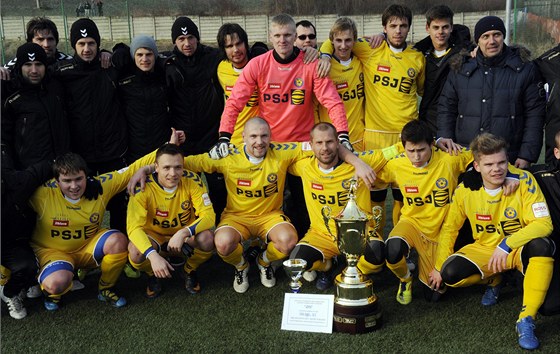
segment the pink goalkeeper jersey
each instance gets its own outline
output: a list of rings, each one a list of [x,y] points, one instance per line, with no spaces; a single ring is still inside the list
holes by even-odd
[[[279,142],[296,141],[300,142],[309,141],[309,133],[314,124],[314,114],[313,93],[320,103],[327,108],[330,117],[338,132],[348,132],[348,124],[343,104],[330,78],[318,78],[317,73],[318,60],[308,65],[303,63],[304,52],[300,52],[296,59],[286,64],[279,63],[275,58],[272,50],[264,54],[252,59],[243,70],[228,99],[221,119],[220,132],[233,133],[238,114],[242,111],[253,92],[258,88],[260,116],[268,122],[271,128],[273,140]]]

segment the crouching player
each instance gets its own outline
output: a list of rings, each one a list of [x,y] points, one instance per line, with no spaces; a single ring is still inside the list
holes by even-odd
[[[303,277],[309,281],[314,280],[317,271],[316,287],[320,290],[327,290],[333,283],[332,265],[332,258],[339,254],[337,243],[326,227],[321,212],[322,208],[327,205],[332,209],[331,214],[335,217],[344,207],[348,199],[348,188],[351,180],[355,174],[355,167],[339,159],[339,142],[335,127],[329,123],[322,122],[316,125],[311,131],[311,147],[314,153],[313,157],[300,160],[289,167],[289,172],[302,178],[305,200],[311,223],[311,227],[290,254],[290,259],[300,258],[307,260],[307,267]],[[360,262],[361,270],[368,274],[381,270],[385,260],[383,239],[376,235],[371,235],[363,258]],[[364,183],[360,183],[356,194],[358,206],[369,215],[371,215],[371,205],[369,191]],[[385,165],[387,161],[381,152],[366,152],[361,154],[362,159],[372,167],[377,172]],[[329,220],[329,229],[334,233],[336,229],[334,220]],[[367,265],[367,269],[362,268]]]
[[[507,143],[501,138],[486,133],[478,136],[472,141],[470,148],[474,157],[474,166],[482,178],[481,188],[467,188],[461,185],[456,189],[447,219],[442,227],[434,270],[430,274],[430,282],[433,288],[437,289],[444,283],[452,287],[462,287],[478,284],[488,284],[481,305],[490,306],[497,302],[500,290],[501,273],[515,268],[524,274],[523,295],[523,304],[516,326],[519,344],[522,348],[531,350],[539,347],[539,342],[534,333],[534,319],[539,307],[543,304],[552,275],[553,265],[553,242],[547,237],[552,231],[552,222],[545,199],[534,178],[530,173],[511,167],[509,168],[520,175],[520,186],[512,195],[504,196],[503,187],[508,168],[507,161]],[[465,246],[453,255],[453,247],[460,228],[467,217],[472,227],[475,242]]]
[[[185,289],[191,294],[200,293],[200,286],[196,271],[198,267],[212,256],[214,245],[212,228],[215,222],[215,214],[207,191],[200,177],[195,173],[183,169],[183,155],[179,147],[173,144],[167,144],[158,149],[156,155],[155,172],[147,178],[145,188],[142,192],[138,187],[135,195],[129,199],[127,226],[130,242],[128,249],[130,262],[134,268],[147,273],[149,277],[146,292],[148,298],[157,297],[162,291],[160,279],[171,277],[171,273],[174,269],[164,257],[168,255],[183,255],[188,257],[183,268],[185,275]]]
[[[37,216],[36,224],[31,241],[31,245],[39,262],[40,269],[39,282],[46,297],[44,304],[47,310],[53,311],[58,309],[61,296],[71,289],[75,269],[88,269],[100,266],[101,272],[98,299],[117,307],[126,306],[126,299],[116,294],[113,288],[127,260],[127,238],[120,230],[102,228],[101,225],[107,204],[112,197],[125,189],[130,178],[139,168],[153,161],[153,154],[148,155],[134,163],[128,168],[99,175],[100,189],[97,198],[89,200],[84,195],[92,195],[91,188],[98,188],[99,184],[87,177],[87,165],[83,158],[74,153],[66,153],[56,159],[53,165],[54,178],[37,189],[29,201]]]

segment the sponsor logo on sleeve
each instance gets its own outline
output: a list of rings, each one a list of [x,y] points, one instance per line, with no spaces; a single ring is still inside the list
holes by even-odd
[[[537,202],[532,205],[532,207],[533,213],[536,218],[548,217],[550,216],[548,208],[546,203],[544,202]]]

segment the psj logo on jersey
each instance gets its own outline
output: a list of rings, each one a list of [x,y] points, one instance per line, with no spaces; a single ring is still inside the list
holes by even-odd
[[[293,105],[303,105],[305,101],[305,90],[300,88],[304,85],[304,80],[300,78],[296,78],[293,83],[296,89],[291,89],[289,93],[263,93],[263,102],[282,103],[286,103],[288,102]],[[268,90],[281,90],[282,86],[279,84],[273,84],[272,83],[268,84]]]
[[[379,84],[386,87],[398,88],[398,91],[406,94],[410,93],[416,76],[416,72],[413,68],[409,68],[407,72],[408,77],[394,78],[388,75],[376,74],[374,75],[373,84]],[[384,67],[378,67],[378,72],[385,72],[390,73]]]

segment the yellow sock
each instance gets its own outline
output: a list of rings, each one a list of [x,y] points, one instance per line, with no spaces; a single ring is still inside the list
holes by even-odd
[[[403,258],[400,260],[395,264],[386,263],[389,269],[402,281],[407,281],[412,278],[408,268],[405,257],[401,257]]]
[[[232,265],[238,269],[246,268],[241,266],[246,263],[243,257],[243,246],[240,244],[238,244],[235,250],[230,254],[226,256],[224,256],[218,253],[221,258],[227,263]]]
[[[393,204],[392,215],[392,219],[393,225],[396,225],[400,218],[401,212],[401,210],[403,206],[403,202],[395,200]]]
[[[123,253],[111,254],[105,255],[102,260],[100,268],[101,270],[101,275],[98,286],[100,291],[101,290],[113,287],[117,281],[127,261],[128,256],[128,252],[121,252]]]
[[[539,308],[543,304],[552,277],[553,269],[553,258],[549,257],[531,257],[525,273],[523,288],[523,304],[522,309],[519,315],[519,319],[529,316],[535,317]]]
[[[385,201],[379,202],[371,201],[372,208],[376,206],[378,206],[382,208],[382,213],[381,218],[377,231],[380,236],[384,239],[385,239],[384,234],[384,230],[386,223],[386,218]]]
[[[277,260],[281,260],[288,257],[289,256],[285,254],[276,249],[275,245],[273,242],[269,242],[266,251],[264,256],[267,258],[265,260],[264,257],[259,257],[258,260],[262,267],[263,266],[267,266],[272,262]]]
[[[6,285],[10,278],[11,274],[11,270],[1,265],[0,266],[0,276],[1,274],[0,281],[0,285],[2,286]]]
[[[365,260],[365,257],[361,256],[358,262],[357,268],[365,275],[372,274],[380,272],[383,268],[383,264],[379,265],[372,264]]]
[[[153,276],[153,272],[152,270],[150,261],[147,259],[140,263],[136,263],[131,260],[129,256],[129,262],[132,266],[133,268],[142,272],[144,272],[149,276]]]
[[[193,255],[187,259],[184,266],[184,270],[186,273],[190,273],[191,271],[195,271],[200,265],[210,259],[213,253],[212,251],[204,251],[197,249],[195,249]]]

